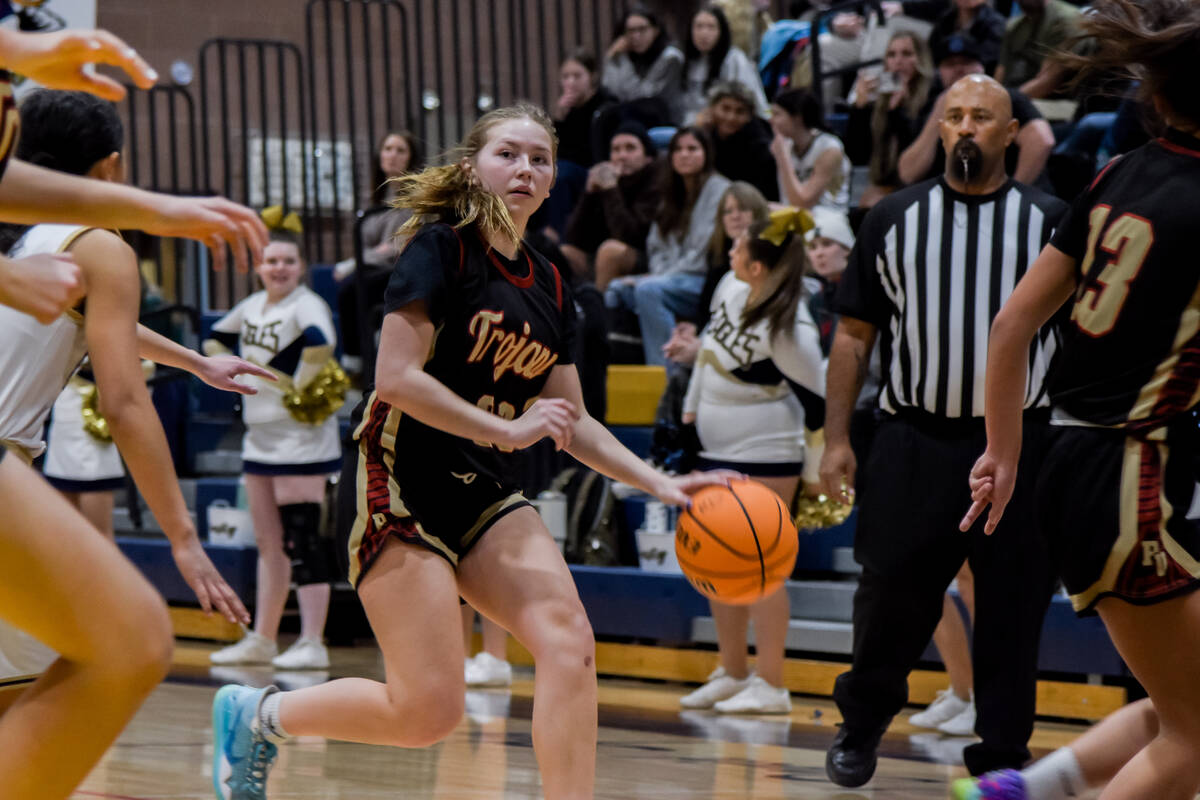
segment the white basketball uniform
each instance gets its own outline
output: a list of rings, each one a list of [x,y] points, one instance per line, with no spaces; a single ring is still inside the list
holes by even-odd
[[[337,415],[332,415],[316,426],[300,422],[290,415],[283,403],[284,390],[276,383],[248,375],[247,382],[259,391],[256,395],[243,396],[243,418],[246,428],[243,444],[244,471],[262,474],[319,474],[340,470],[341,450]],[[304,339],[306,330],[316,328],[328,346],[336,343],[331,311],[323,299],[306,286],[300,286],[276,304],[268,304],[266,291],[256,292],[243,300],[213,326],[213,333],[237,334],[241,357],[265,367],[282,351]],[[293,375],[307,367],[302,361]]]
[[[76,310],[69,310],[46,326],[30,316],[5,306],[0,306],[0,340],[5,344],[0,353],[0,442],[28,460],[44,451],[43,431],[46,420],[53,405],[86,353],[83,318]],[[67,225],[45,224],[32,227],[12,248],[10,256],[16,258],[37,254],[64,252],[77,238],[92,228]]]
[[[751,288],[729,271],[718,283],[711,304],[711,318],[701,334],[701,345],[683,404],[683,412],[695,414],[697,431],[703,449],[701,456],[710,461],[740,463],[753,475],[756,467],[803,463],[805,480],[816,481],[820,454],[810,447],[806,457],[804,407],[787,381],[793,382],[817,397],[824,398],[826,365],[820,348],[819,331],[804,301],[798,302],[791,334],[782,330],[770,338],[765,318],[742,331],[741,320]]]
[[[41,324],[31,316],[5,306],[0,306],[0,339],[5,345],[0,351],[0,442],[27,461],[44,451],[43,432],[46,419],[58,396],[86,354],[83,319],[77,311],[69,310],[48,325]],[[32,675],[44,671],[57,657],[56,653],[27,634],[0,622],[0,676]],[[81,235],[91,229],[77,226],[45,224],[31,227],[12,249],[9,256],[16,258],[37,254],[63,252]]]

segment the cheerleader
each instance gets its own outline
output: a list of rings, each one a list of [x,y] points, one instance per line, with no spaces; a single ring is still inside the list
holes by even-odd
[[[701,444],[701,468],[733,468],[773,488],[790,507],[803,478],[806,494],[816,495],[824,418],[825,365],[818,330],[804,298],[805,249],[804,230],[813,227],[809,213],[787,208],[774,212],[768,220],[753,223],[735,240],[730,253],[731,270],[718,282],[683,406],[683,423],[695,423]],[[720,713],[787,714],[791,709],[789,692],[783,685],[783,663],[790,608],[787,590],[783,588],[749,606],[732,606],[711,600],[721,663],[705,684],[679,701],[685,709],[715,708]],[[757,672],[748,672],[745,644],[749,620],[754,619]]]
[[[244,357],[279,373],[279,383],[258,382],[259,393],[244,400],[243,476],[258,549],[258,578],[254,629],[236,644],[210,654],[210,662],[218,665],[271,664],[280,669],[323,669],[329,666],[328,652],[322,640],[330,595],[333,549],[321,530],[322,506],[328,476],[341,468],[341,451],[336,410],[340,407],[346,386],[329,386],[346,378],[331,361],[336,341],[331,312],[324,300],[301,282],[307,274],[295,213],[281,220],[280,208],[265,210],[263,218],[275,223],[257,275],[264,288],[243,300],[213,326],[213,337],[204,344],[210,354],[236,345]],[[296,582],[301,621],[300,638],[280,655],[275,640],[290,584]],[[318,403],[316,388],[327,402]]]

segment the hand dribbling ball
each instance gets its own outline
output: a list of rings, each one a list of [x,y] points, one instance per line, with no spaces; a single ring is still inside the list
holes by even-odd
[[[798,536],[786,504],[773,490],[753,480],[734,480],[728,485],[705,487],[695,494],[690,505],[679,517],[676,533],[676,554],[685,576],[700,593],[721,603],[739,605],[751,604],[775,592],[791,573],[797,556]]]

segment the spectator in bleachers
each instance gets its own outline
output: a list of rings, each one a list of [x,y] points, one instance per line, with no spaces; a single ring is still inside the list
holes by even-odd
[[[690,367],[694,363],[699,347],[699,333],[708,323],[712,298],[718,283],[730,269],[729,254],[735,240],[749,229],[752,224],[767,221],[770,211],[768,201],[756,187],[744,181],[734,181],[727,188],[721,198],[708,249],[708,263],[704,285],[695,314],[689,317],[681,316],[664,348],[664,355],[674,363]]]
[[[920,130],[919,115],[928,102],[933,79],[933,69],[930,55],[925,43],[912,32],[902,30],[892,34],[887,46],[882,73],[863,70],[860,74],[854,92],[854,102],[849,114],[845,145],[853,163],[869,165],[869,185],[860,197],[859,206],[868,209],[885,196],[903,185],[896,168],[900,155],[916,137]]]
[[[1066,69],[1048,56],[1071,41],[1080,31],[1080,9],[1062,0],[1017,0],[1023,14],[1009,22],[1000,51],[995,77],[1005,86],[1018,89],[1028,97],[1045,98],[1055,94],[1068,76]]]
[[[361,316],[369,310],[360,308],[357,281],[366,281],[365,297],[372,298],[381,297],[401,244],[396,238],[396,233],[412,214],[407,209],[384,208],[389,207],[394,193],[390,179],[423,167],[424,161],[420,143],[412,132],[397,130],[384,134],[377,149],[377,157],[372,171],[370,204],[360,232],[363,263],[357,266],[353,259],[342,262],[335,268],[335,276],[341,283],[337,297],[340,333],[343,347],[343,364],[348,372],[356,374],[362,371]]]
[[[595,57],[591,52],[581,49],[573,52],[564,60],[559,70],[560,95],[554,106],[553,117],[559,142],[558,159],[561,167],[562,162],[569,162],[583,168],[589,168],[596,162],[592,137],[594,116],[601,107],[616,102],[616,98],[606,89],[599,85],[599,73]]]
[[[659,172],[655,167],[656,147],[641,123],[630,121],[621,125],[611,139],[608,161],[597,163],[589,170],[584,194],[568,222],[562,251],[576,278],[583,278],[593,272],[596,288],[603,292],[613,279],[646,268],[646,241],[660,201]]]
[[[775,134],[770,147],[776,163],[780,199],[788,204],[807,209],[822,205],[846,212],[849,201],[850,163],[840,139],[826,129],[820,104],[812,93],[804,89],[793,89],[779,93],[772,105],[771,124]]]
[[[846,268],[855,240],[849,221],[845,215],[826,208],[818,208],[813,210],[814,228],[808,234],[807,253],[812,273],[820,288],[814,293],[810,308],[819,330],[823,352],[829,354],[837,319],[834,310],[834,297],[837,287]]]
[[[669,143],[667,159],[662,171],[664,175],[662,201],[647,240],[648,274],[623,277],[610,283],[606,292],[606,304],[611,309],[629,309],[637,315],[640,326],[645,364],[666,365],[663,349],[678,318],[695,315],[703,285],[706,269],[706,252],[720,197],[729,184],[729,180],[714,171],[713,146],[706,132],[696,127],[685,127],[676,132]]]
[[[752,96],[752,114],[764,118],[769,115],[769,108],[757,69],[742,50],[732,45],[730,26],[722,9],[715,5],[709,5],[697,12],[692,18],[690,35],[684,49],[684,64],[681,76],[683,91],[681,102],[682,121],[686,124],[694,124],[697,115],[710,106],[712,89],[718,81],[740,83],[748,89]]]
[[[755,113],[756,101],[753,91],[740,82],[720,81],[714,85],[709,94],[709,106],[697,117],[696,124],[706,129],[712,137],[714,146],[714,163],[717,172],[732,180],[741,180],[750,183],[771,201],[779,201],[779,186],[776,173],[776,165],[770,149],[773,134],[771,126]]]
[[[605,135],[610,128],[597,122],[605,110],[617,108],[617,100],[607,89],[599,86],[595,59],[589,52],[579,50],[566,57],[560,68],[559,77],[561,93],[553,112],[556,135],[559,141],[556,178],[549,197],[530,221],[530,231],[538,231],[557,243],[564,236],[570,215],[584,193],[589,168],[601,158],[596,149],[597,139]]]
[[[953,7],[949,8],[936,20],[928,38],[929,45],[943,40],[955,33],[964,33],[970,35],[979,45],[981,58],[986,72],[990,74],[996,69],[1006,28],[1006,19],[992,7],[990,0],[954,0]]]
[[[967,34],[954,34],[934,45],[933,52],[939,79],[931,93],[931,98],[921,115],[921,128],[918,136],[900,156],[897,166],[899,177],[904,184],[912,184],[942,174],[946,165],[939,129],[946,100],[946,88],[967,75],[985,73],[978,43]],[[1039,181],[1055,141],[1050,125],[1025,94],[1010,87],[1008,91],[1012,106],[1012,114],[1019,126],[1017,137],[1006,153],[1006,170],[1017,182],[1033,185]]]
[[[790,508],[803,481],[805,495],[819,494],[817,469],[824,418],[825,366],[817,329],[807,307],[804,278],[806,269],[804,226],[812,222],[808,212],[790,208],[775,211],[767,221],[756,223],[736,239],[730,254],[731,270],[721,280],[712,299],[711,321],[703,331],[700,350],[684,402],[683,423],[695,423],[701,446],[701,468],[728,468],[751,476],[776,492]],[[683,708],[712,708],[721,713],[788,713],[791,709],[789,693],[783,682],[784,656],[790,613],[788,589],[782,588],[746,607],[709,601],[717,631],[720,665],[703,686],[679,700]],[[746,640],[750,620],[754,622],[756,655],[755,672],[748,671]]]
[[[641,7],[636,7],[624,16],[619,34],[607,51],[602,76],[602,85],[627,107],[627,113],[649,127],[674,124],[679,118],[683,55],[677,47],[670,43],[666,32],[654,14]]]

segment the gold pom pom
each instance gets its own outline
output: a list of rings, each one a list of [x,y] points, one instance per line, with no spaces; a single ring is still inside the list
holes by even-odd
[[[853,505],[847,505],[821,494],[816,497],[803,496],[798,500],[795,521],[797,529],[821,529],[835,527],[845,522],[853,509]]]
[[[315,378],[303,389],[291,389],[285,392],[283,398],[284,406],[293,418],[306,424],[317,425],[322,423],[339,409],[344,402],[346,390],[350,387],[349,379],[335,360],[330,359],[322,368]]]
[[[101,415],[98,409],[98,390],[94,383],[79,388],[82,399],[82,406],[81,413],[84,430],[97,441],[104,443],[112,443],[112,438],[107,420]]]

